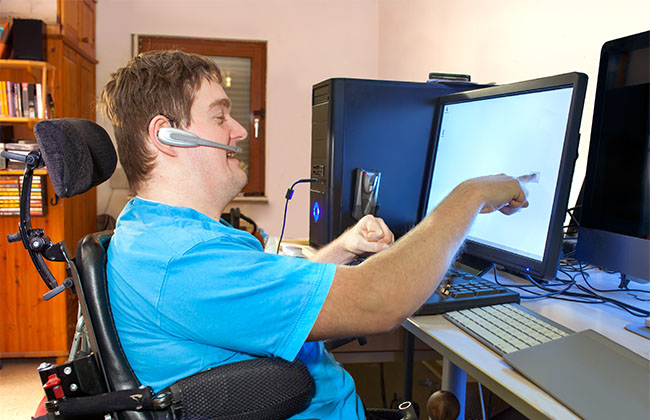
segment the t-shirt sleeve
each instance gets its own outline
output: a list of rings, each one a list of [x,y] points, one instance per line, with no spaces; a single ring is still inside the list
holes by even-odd
[[[194,341],[256,356],[272,356],[293,360],[306,340],[314,324],[331,286],[336,268],[333,264],[316,263],[307,260],[268,254],[256,249],[235,243],[225,243],[220,239],[203,243],[169,262],[158,304],[159,326],[179,338]]]

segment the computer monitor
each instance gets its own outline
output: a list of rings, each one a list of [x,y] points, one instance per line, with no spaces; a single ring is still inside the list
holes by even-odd
[[[642,280],[650,280],[650,101],[650,31],[607,42],[602,46],[587,167],[583,188],[584,193],[576,253],[577,259]]]
[[[506,216],[499,212],[479,215],[469,230],[464,254],[477,260],[496,264],[510,271],[527,274],[540,280],[555,278],[562,241],[562,229],[579,141],[579,130],[588,76],[580,73],[570,73],[561,75],[440,97],[434,120],[436,128],[430,151],[427,176],[424,183],[421,217],[425,217],[460,183],[470,178],[501,173],[517,176],[535,172],[539,174],[539,182],[528,184],[530,206],[511,216]]]

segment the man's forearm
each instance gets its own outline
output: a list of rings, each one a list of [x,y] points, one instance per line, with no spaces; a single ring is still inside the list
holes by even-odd
[[[435,290],[457,251],[462,244],[468,230],[483,204],[476,188],[472,188],[467,185],[461,185],[450,194],[425,220],[386,251],[353,268],[358,271],[357,275],[365,277],[366,297],[372,304],[376,308],[380,308],[397,323],[414,312]]]
[[[339,264],[345,264],[353,260],[355,256],[354,254],[346,250],[342,243],[341,237],[338,238],[316,252],[310,259],[310,261]]]
[[[310,335],[310,340],[334,337],[385,332],[396,326],[418,309],[435,290],[463,241],[472,223],[479,212],[500,211],[505,214],[510,214],[527,205],[526,194],[520,182],[527,182],[527,177],[513,178],[502,174],[472,179],[464,182],[454,189],[427,218],[387,250],[376,255],[356,267],[338,266],[329,293]]]

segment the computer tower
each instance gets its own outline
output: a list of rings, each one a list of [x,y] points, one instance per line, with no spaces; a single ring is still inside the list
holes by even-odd
[[[312,93],[312,133],[311,176],[321,182],[311,184],[310,199],[310,224],[309,241],[311,246],[318,248],[327,244],[356,222],[352,217],[355,176],[357,167],[381,173],[376,215],[384,219],[396,237],[402,236],[417,222],[427,153],[429,149],[436,98],[448,94],[477,88],[482,86],[469,83],[424,83],[338,78],[333,78],[314,85]]]

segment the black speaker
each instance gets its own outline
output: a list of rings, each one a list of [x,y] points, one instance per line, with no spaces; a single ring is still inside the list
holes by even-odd
[[[47,57],[47,51],[46,36],[47,32],[46,25],[42,20],[32,19],[13,19],[13,58],[27,60],[46,61]]]

